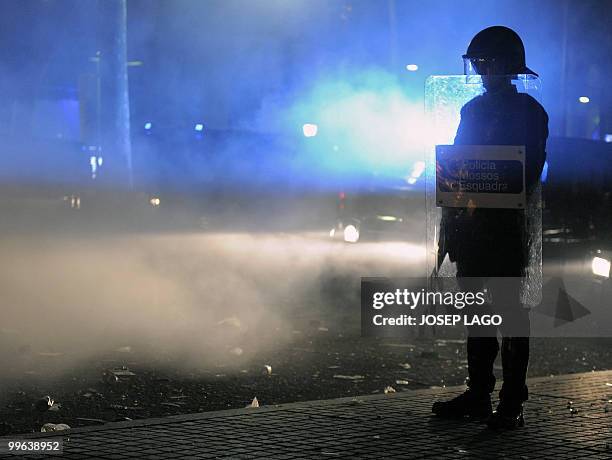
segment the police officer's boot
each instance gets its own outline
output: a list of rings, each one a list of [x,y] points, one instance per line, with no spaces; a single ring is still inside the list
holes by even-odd
[[[522,403],[510,403],[501,401],[493,413],[488,419],[487,422],[488,427],[494,429],[512,429],[524,426],[523,406]]]
[[[489,419],[487,423],[490,428],[499,429],[511,429],[524,426],[523,407],[523,402],[528,399],[528,390],[526,384],[526,377],[529,354],[529,337],[504,337],[502,341],[502,360],[504,381],[500,393],[500,402],[496,410]]]
[[[493,374],[493,364],[499,349],[497,337],[476,337],[468,336],[467,342],[468,368],[469,379],[468,384],[468,390],[462,394],[448,401],[433,403],[432,412],[441,417],[458,418],[467,416],[478,419],[487,419],[492,413],[491,399],[490,395],[495,386],[495,378]]]
[[[465,392],[458,396],[447,401],[439,401],[434,403],[432,407],[432,412],[440,417],[451,418],[460,418],[467,417],[484,420],[491,416],[492,412],[491,398],[489,393],[478,393],[468,388]]]

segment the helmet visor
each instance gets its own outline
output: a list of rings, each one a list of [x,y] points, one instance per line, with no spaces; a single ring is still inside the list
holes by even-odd
[[[504,75],[522,75],[538,77],[538,74],[524,65],[516,63],[515,60],[502,57],[493,58],[485,57],[478,57],[463,55],[464,69],[464,75],[469,76],[474,76],[479,75],[483,76]]]
[[[476,57],[470,57],[463,55],[464,69],[464,75],[468,76],[477,75],[487,76],[496,75],[504,75],[508,74],[508,66],[505,59]]]

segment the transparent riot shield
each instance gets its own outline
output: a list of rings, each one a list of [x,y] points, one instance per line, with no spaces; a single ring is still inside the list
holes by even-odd
[[[541,216],[542,207],[540,176],[544,165],[547,117],[539,102],[540,80],[530,75],[484,77],[459,75],[455,76],[430,76],[425,84],[425,105],[429,129],[426,168],[427,224],[427,268],[432,283],[439,287],[443,283],[446,289],[460,289],[455,280],[463,278],[512,278],[520,283],[521,304],[535,306],[540,302],[542,285]]]

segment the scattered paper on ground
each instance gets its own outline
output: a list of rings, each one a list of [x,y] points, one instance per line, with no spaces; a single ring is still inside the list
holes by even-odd
[[[354,381],[359,380],[363,380],[365,377],[361,375],[346,375],[336,374],[332,377],[336,379],[348,380],[352,380]]]

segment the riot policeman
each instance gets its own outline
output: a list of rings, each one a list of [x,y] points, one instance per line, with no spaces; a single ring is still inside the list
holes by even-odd
[[[466,103],[461,110],[461,120],[454,140],[455,145],[502,145],[525,146],[525,188],[527,195],[533,193],[537,186],[545,160],[545,148],[548,135],[548,117],[542,106],[531,96],[518,92],[512,81],[518,75],[537,75],[525,65],[525,49],[517,33],[507,27],[493,26],[480,31],[472,40],[464,57],[465,73],[475,72],[481,76],[485,92]],[[521,302],[520,283],[509,293],[507,289],[501,293],[517,306],[512,312],[513,331],[501,329],[502,340],[501,349],[503,372],[503,384],[500,394],[500,401],[496,411],[492,411],[491,396],[495,383],[493,364],[499,350],[496,328],[468,328],[467,350],[468,356],[468,389],[461,395],[448,401],[434,403],[432,411],[439,416],[458,417],[468,416],[488,418],[488,425],[493,428],[510,428],[524,425],[522,404],[528,397],[526,377],[529,354],[529,315]],[[443,208],[439,246],[457,266],[457,275],[462,289],[480,289],[487,278],[496,277],[520,280],[525,276],[532,239],[527,230],[529,215],[523,209],[468,208]]]

